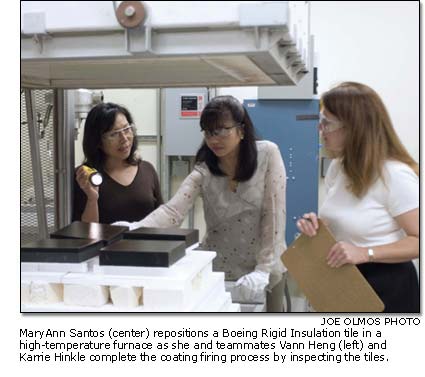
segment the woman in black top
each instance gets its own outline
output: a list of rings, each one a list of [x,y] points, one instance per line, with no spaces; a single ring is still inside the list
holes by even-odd
[[[80,220],[86,222],[112,223],[119,220],[134,221],[147,215],[163,203],[156,171],[150,163],[141,160],[137,155],[137,141],[132,116],[125,107],[112,103],[101,103],[94,107],[89,113],[86,120],[83,139],[84,165],[94,168],[101,173],[103,180],[99,187],[93,186],[89,180],[89,174],[81,166],[76,169],[74,191],[73,221]]]

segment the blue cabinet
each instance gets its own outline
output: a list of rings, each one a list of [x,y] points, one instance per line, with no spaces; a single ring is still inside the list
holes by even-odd
[[[286,240],[288,245],[293,241],[297,232],[296,219],[304,213],[313,211],[317,213],[318,202],[319,146],[319,135],[317,126],[318,122],[319,106],[319,100],[245,100],[244,104],[252,120],[259,138],[269,140],[275,143],[279,146],[285,164],[287,175],[287,213]]]

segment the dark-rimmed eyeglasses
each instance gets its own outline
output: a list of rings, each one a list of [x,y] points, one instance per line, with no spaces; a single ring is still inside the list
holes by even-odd
[[[231,133],[232,129],[240,126],[240,124],[239,124],[228,127],[221,127],[210,130],[204,129],[200,131],[203,132],[205,138],[218,137],[223,138],[228,137]]]

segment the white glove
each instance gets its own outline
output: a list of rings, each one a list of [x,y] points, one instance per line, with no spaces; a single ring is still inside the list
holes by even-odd
[[[241,277],[235,284],[235,288],[239,290],[239,295],[240,299],[246,302],[254,302],[259,303],[264,302],[265,294],[265,289],[269,282],[269,273],[261,271],[254,271]]]
[[[125,226],[129,228],[129,230],[133,230],[138,228],[141,226],[137,225],[140,223],[138,222],[129,222],[123,221],[119,221],[111,224],[111,225],[118,226]]]

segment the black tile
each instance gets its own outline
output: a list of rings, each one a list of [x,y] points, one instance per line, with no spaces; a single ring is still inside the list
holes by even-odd
[[[21,258],[21,262],[56,263],[80,263],[98,255],[103,245],[102,241],[83,239],[45,239],[47,240],[34,241],[21,246],[21,250],[20,254]]]
[[[88,223],[76,221],[65,227],[51,234],[49,238],[60,239],[68,238],[75,239],[90,239],[104,241],[104,244],[107,245],[112,243],[123,238],[124,231],[128,231],[129,228],[124,226],[115,226],[107,224],[92,223]]]
[[[181,241],[153,240],[127,240],[123,239],[101,249],[100,258],[100,265],[131,266],[160,267],[169,267],[184,256],[186,247],[185,242]]]
[[[128,231],[124,233],[124,239],[152,240],[178,240],[185,241],[187,247],[199,242],[199,231],[196,229],[165,228],[150,228],[142,227],[132,231]]]

